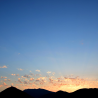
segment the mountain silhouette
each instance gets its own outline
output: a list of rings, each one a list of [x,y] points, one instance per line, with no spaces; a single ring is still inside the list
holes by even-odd
[[[30,95],[36,98],[40,98],[38,97],[48,94],[52,94],[56,92],[47,91],[49,90],[42,89],[38,88],[40,89],[26,89],[23,91]]]
[[[61,91],[54,92],[56,93],[50,93],[42,96],[39,98],[67,98],[69,94],[70,93],[66,92],[59,90]]]
[[[61,91],[61,90],[56,92],[52,92],[44,89],[26,89],[23,91],[20,90],[14,87],[10,87],[6,89],[1,92],[0,93],[0,98],[97,98],[98,96],[98,89],[96,88],[87,88],[79,89],[71,93],[65,92],[66,91]]]
[[[0,93],[0,98],[35,98],[26,93],[12,86],[10,87],[6,89],[1,92]]]
[[[62,91],[61,90],[54,93],[50,93],[42,96],[39,98],[68,98],[69,94],[68,92]]]
[[[90,88],[86,89],[88,88],[82,88],[84,89],[80,89],[73,92],[69,94],[69,98],[97,98],[98,96],[98,89],[96,88]]]
[[[51,94],[47,94],[40,97],[38,98],[97,98],[98,96],[98,89],[96,88],[92,88],[86,89],[88,88],[82,88],[84,89],[80,89],[75,91],[71,93],[65,92],[66,91],[61,91],[61,90]]]

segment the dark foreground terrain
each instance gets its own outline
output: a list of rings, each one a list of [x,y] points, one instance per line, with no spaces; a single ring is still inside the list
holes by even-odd
[[[14,87],[10,87],[4,90],[5,91],[0,92],[0,98],[98,98],[98,89],[96,88],[92,88],[88,89],[86,88],[80,89],[74,92],[70,93],[62,91],[53,92],[43,89],[27,89],[23,91],[20,90]]]
[[[6,89],[1,92],[0,93],[0,98],[35,98],[26,93],[14,87],[10,87]]]

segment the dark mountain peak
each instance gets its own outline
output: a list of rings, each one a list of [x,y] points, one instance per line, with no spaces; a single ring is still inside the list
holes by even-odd
[[[70,93],[60,90],[55,93],[55,98],[66,98],[64,97],[68,98],[67,97],[69,94]]]
[[[83,89],[79,89],[75,91],[70,94],[70,98],[74,97],[76,98],[80,97],[78,98],[96,98],[94,97],[98,96],[98,89],[96,88],[81,88]],[[81,96],[78,96],[79,95]]]
[[[68,93],[68,92],[60,90],[55,93]]]
[[[96,88],[81,88],[83,89],[79,89],[73,92],[73,93],[78,92],[87,92],[90,91],[88,92],[93,91],[95,92],[96,90],[98,93],[98,89]]]
[[[24,92],[20,90],[15,87],[11,86],[12,87],[7,88],[1,92],[0,93],[0,98],[7,98],[5,97],[12,98],[33,98],[31,96]]]
[[[36,98],[37,98],[44,95],[51,93],[55,93],[54,92],[48,91],[49,90],[38,88],[40,89],[26,89],[23,91],[30,95],[35,97]]]
[[[27,91],[38,92],[53,92],[45,89],[39,88],[37,89],[26,89],[23,91]]]
[[[20,90],[15,87],[11,86],[12,87],[7,88],[0,93],[7,92],[13,91],[11,92],[18,91],[19,90],[20,92]]]

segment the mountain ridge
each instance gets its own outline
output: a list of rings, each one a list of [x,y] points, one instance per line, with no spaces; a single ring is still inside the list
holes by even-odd
[[[4,90],[0,92],[0,98],[7,98],[5,97],[12,98],[35,98],[33,97],[28,94],[24,92],[19,89],[15,88],[17,87],[10,86],[12,87],[7,88]]]
[[[79,89],[71,93],[69,93],[65,91],[59,90],[57,92],[47,91],[49,90],[38,88],[40,89],[26,89],[23,91],[20,90],[15,87],[11,87],[7,88],[1,92],[0,93],[0,98],[8,98],[6,97],[11,98],[93,98],[91,97],[96,98],[98,95],[98,88],[85,88]],[[31,92],[32,95],[30,95]]]

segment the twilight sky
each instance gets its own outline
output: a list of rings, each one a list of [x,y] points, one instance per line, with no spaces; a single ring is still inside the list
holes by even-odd
[[[98,88],[98,0],[0,0],[0,92],[6,88],[12,85],[22,90],[30,88],[41,88],[46,89],[52,91],[62,90],[70,92],[74,91],[81,88]]]

